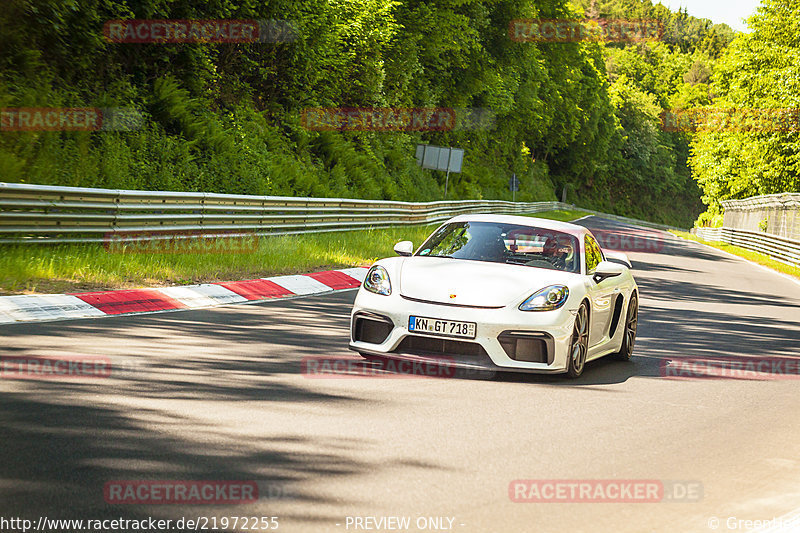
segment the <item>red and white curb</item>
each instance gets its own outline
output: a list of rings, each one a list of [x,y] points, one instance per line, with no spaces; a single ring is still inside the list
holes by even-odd
[[[368,269],[364,267],[351,268],[298,275],[291,275],[242,281],[183,286],[49,295],[24,295],[0,297],[0,324],[20,322],[43,321],[98,317],[102,316],[204,308],[287,297],[319,294],[334,291],[358,288],[365,277]]]

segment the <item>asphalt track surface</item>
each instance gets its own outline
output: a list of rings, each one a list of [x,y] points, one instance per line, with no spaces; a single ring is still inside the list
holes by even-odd
[[[418,517],[451,517],[458,532],[670,532],[747,531],[746,524],[728,528],[729,520],[767,520],[800,508],[800,381],[762,374],[713,379],[674,379],[663,366],[695,358],[800,358],[800,285],[774,273],[709,248],[648,230],[645,249],[630,251],[641,295],[639,338],[632,362],[602,360],[588,364],[580,380],[510,373],[493,379],[441,379],[410,377],[312,378],[302,372],[304,357],[359,357],[348,350],[348,315],[355,292],[182,312],[0,326],[0,356],[53,357],[108,357],[114,367],[111,377],[50,380],[0,379],[0,517],[83,519],[278,516],[281,532],[366,531],[347,526],[347,517],[411,516],[413,532]],[[509,496],[509,483],[518,479],[684,481],[702,485],[700,501],[645,503],[514,503]],[[260,480],[280,494],[242,505],[112,505],[105,502],[102,489],[109,480]],[[617,236],[637,229],[591,217],[581,223]]]

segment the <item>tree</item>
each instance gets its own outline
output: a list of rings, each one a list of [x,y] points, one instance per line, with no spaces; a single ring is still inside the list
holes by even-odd
[[[726,52],[717,63],[711,90],[717,96],[712,107],[733,110],[730,115],[737,120],[731,127],[718,128],[696,135],[692,147],[691,166],[704,193],[703,200],[709,207],[705,220],[719,212],[721,200],[764,194],[800,191],[800,145],[797,110],[800,106],[800,77],[797,72],[800,61],[800,5],[792,0],[765,0],[748,22],[751,33],[737,35]],[[748,130],[748,125],[740,123],[748,114],[769,120]],[[784,113],[774,111],[781,109],[795,110]]]

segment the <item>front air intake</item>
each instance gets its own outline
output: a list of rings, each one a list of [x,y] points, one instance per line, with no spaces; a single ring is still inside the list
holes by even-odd
[[[408,335],[402,340],[395,351],[401,353],[416,355],[437,357],[440,356],[451,356],[484,357],[489,356],[479,343],[412,335]]]
[[[389,336],[394,327],[393,322],[387,317],[371,313],[360,312],[355,314],[353,318],[352,335],[354,341],[363,342],[373,344],[382,344]]]
[[[546,333],[505,331],[498,336],[498,340],[508,357],[516,361],[536,363],[552,364],[554,356],[554,342],[552,337]]]

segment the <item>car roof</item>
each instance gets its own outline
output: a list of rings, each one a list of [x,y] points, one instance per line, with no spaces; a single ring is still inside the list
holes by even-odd
[[[468,214],[464,215],[459,215],[447,221],[447,223],[456,222],[493,222],[519,225],[558,231],[580,237],[588,233],[587,228],[574,224],[546,219],[540,218],[510,215],[486,214]]]

